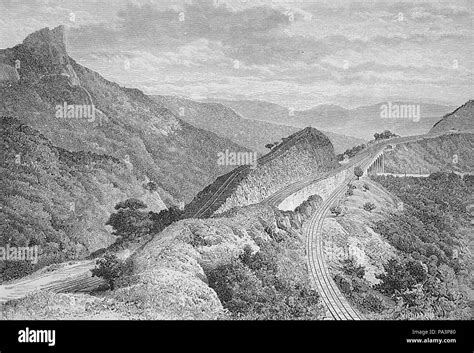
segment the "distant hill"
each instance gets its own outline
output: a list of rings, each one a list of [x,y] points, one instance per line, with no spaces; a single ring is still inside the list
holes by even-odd
[[[209,131],[197,128],[183,121],[137,89],[126,88],[105,79],[97,73],[75,62],[67,53],[64,28],[60,26],[51,30],[46,28],[27,36],[23,43],[8,49],[0,50],[0,66],[2,71],[0,83],[0,115],[16,117],[20,122],[36,129],[55,145],[70,151],[83,151],[110,155],[130,164],[132,173],[142,180],[148,179],[157,183],[159,196],[167,205],[190,201],[197,192],[217,177],[231,169],[216,162],[218,153],[227,150],[248,150]],[[95,114],[87,117],[87,112]]]
[[[446,115],[434,125],[430,131],[432,133],[447,132],[451,130],[464,131],[470,130],[474,130],[474,100],[469,100],[469,101],[451,113]]]
[[[300,130],[298,127],[258,120],[252,118],[246,119],[241,116],[232,109],[224,104],[218,103],[214,103],[198,102],[180,97],[170,96],[152,96],[154,100],[172,112],[181,119],[189,123],[194,126],[213,132],[220,136],[230,139],[238,144],[263,154],[269,151],[264,145],[276,142],[281,142],[282,138],[285,138]],[[330,132],[322,131],[331,141],[337,154],[341,153],[348,149],[365,142],[365,140],[341,135]]]
[[[369,140],[373,138],[374,133],[389,130],[402,136],[415,135],[427,133],[440,117],[453,110],[453,107],[433,104],[420,104],[413,102],[386,102],[370,106],[365,106],[353,109],[347,109],[334,105],[320,105],[308,110],[300,111],[294,111],[276,104],[262,101],[239,101],[212,99],[211,102],[219,102],[233,109],[244,118],[259,120],[279,124],[284,124],[298,127],[311,126],[320,130]]]

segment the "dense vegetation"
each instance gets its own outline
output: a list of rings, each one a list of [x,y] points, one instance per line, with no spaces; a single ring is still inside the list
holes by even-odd
[[[388,130],[386,130],[381,133],[375,133],[374,135],[374,139],[375,141],[380,140],[387,139],[395,137],[399,137],[399,135],[395,134]]]
[[[337,155],[338,161],[343,161],[346,156],[349,158],[350,158],[354,157],[357,153],[365,149],[368,146],[365,144],[361,144],[355,146],[350,149],[348,149],[344,152],[340,154]]]
[[[359,265],[354,258],[350,257],[342,261],[341,272],[335,275],[334,279],[336,283],[341,290],[360,311],[364,313],[381,313],[386,309],[381,295],[371,288],[370,283],[364,278],[365,274],[365,270],[364,266]]]
[[[10,280],[26,275],[35,270],[48,265],[86,256],[91,249],[96,249],[109,244],[113,238],[104,226],[109,213],[107,209],[109,200],[119,199],[128,193],[142,188],[138,180],[129,174],[119,160],[113,157],[86,152],[71,152],[53,145],[46,138],[30,127],[19,123],[16,119],[4,117],[1,121],[2,140],[0,149],[5,152],[0,162],[2,173],[1,185],[2,193],[0,246],[23,247],[38,246],[38,264],[22,261],[0,261],[0,281]]]
[[[286,280],[279,276],[277,261],[277,254],[282,251],[276,241],[259,244],[261,250],[253,254],[250,247],[246,247],[242,255],[231,263],[219,267],[207,273],[210,287],[215,290],[223,306],[230,311],[233,318],[267,320],[302,319],[316,319],[319,312],[318,304],[319,298],[317,292],[311,289],[306,281],[300,279]]]
[[[370,144],[360,144],[348,149],[342,153],[337,155],[338,162],[339,161],[343,161],[347,156],[347,158],[351,158],[355,156],[355,155],[366,148]],[[374,136],[374,140],[372,141],[375,141],[392,138],[393,137],[398,137],[398,135],[393,133],[390,130],[386,130],[381,133],[375,133]]]
[[[469,226],[469,216],[466,210],[466,203],[473,192],[472,177],[462,178],[455,174],[435,173],[426,178],[410,178],[378,177],[374,179],[401,199],[404,205],[403,212],[391,215],[387,220],[377,222],[374,230],[386,238],[400,253],[400,257],[389,260],[385,265],[385,273],[378,276],[381,282],[376,289],[396,300],[398,304],[393,316],[399,318],[407,318],[425,316],[433,318],[465,318],[469,310],[460,284],[465,278],[470,260],[463,234],[465,227]]]
[[[168,209],[162,210],[158,213],[151,211],[145,211],[148,205],[137,199],[132,198],[121,202],[114,207],[118,212],[111,214],[106,224],[112,226],[114,235],[118,237],[116,243],[129,242],[139,242],[144,236],[152,236],[160,232],[166,227],[182,218],[183,212],[179,209],[173,206]]]
[[[124,261],[118,259],[116,255],[109,253],[96,260],[96,267],[91,270],[93,277],[99,277],[104,279],[108,285],[111,290],[114,290],[118,282],[124,279],[132,273],[132,263],[130,260]]]

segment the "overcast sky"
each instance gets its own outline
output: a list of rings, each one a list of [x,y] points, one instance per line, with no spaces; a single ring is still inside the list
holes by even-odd
[[[473,97],[473,0],[431,1],[384,1],[244,0],[223,1],[137,0],[133,1],[73,0],[0,0],[0,48],[11,47],[21,42],[29,33],[48,26],[67,25],[69,53],[78,62],[123,85],[139,88],[150,94],[182,95],[197,98],[260,99],[274,102],[296,109],[308,108],[321,104],[335,104],[351,107],[398,99],[459,105]]]

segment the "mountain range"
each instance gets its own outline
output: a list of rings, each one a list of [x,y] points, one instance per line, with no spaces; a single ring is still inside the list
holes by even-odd
[[[13,117],[37,130],[55,145],[70,151],[86,151],[113,156],[129,164],[136,176],[142,180],[148,179],[156,183],[160,197],[167,205],[190,201],[195,194],[219,175],[229,171],[228,167],[217,164],[217,154],[226,150],[243,151],[247,149],[213,133],[190,125],[137,89],[126,88],[105,79],[99,74],[79,64],[68,55],[63,26],[51,30],[46,28],[29,35],[23,43],[8,49],[0,50],[0,62],[6,74],[0,76],[1,115]],[[83,116],[84,111],[93,112],[93,116]],[[68,115],[64,114],[63,110],[68,110]],[[15,69],[18,75],[11,74]]]
[[[320,105],[308,110],[295,110],[273,103],[255,100],[235,100],[209,99],[208,102],[214,102],[223,104],[231,108],[244,118],[292,126],[301,128],[309,126],[322,130],[342,135],[355,137],[367,140],[373,139],[375,133],[379,133],[385,130],[389,130],[402,136],[426,134],[436,122],[444,115],[452,111],[456,107],[412,102],[384,102],[374,105],[348,109],[335,105]]]
[[[253,116],[249,118],[244,118],[236,112],[233,108],[228,106],[224,103],[200,102],[180,97],[154,95],[153,99],[179,117],[192,125],[215,133],[220,136],[227,138],[238,144],[263,154],[269,151],[265,146],[273,143],[278,142],[300,130],[301,127],[294,126],[261,120]],[[365,142],[363,139],[339,134],[327,131],[320,131],[327,136],[332,143],[337,154],[341,153],[348,149]]]

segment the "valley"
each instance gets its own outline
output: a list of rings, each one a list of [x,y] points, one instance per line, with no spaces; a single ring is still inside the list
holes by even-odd
[[[471,203],[474,141],[472,99],[458,108],[419,102],[411,117],[397,118],[392,108],[401,102],[390,102],[390,115],[380,117],[380,105],[347,109],[329,104],[298,112],[270,102],[216,99],[194,100],[183,97],[147,94],[137,89],[120,86],[73,60],[67,52],[64,26],[52,29],[46,28],[27,36],[20,45],[0,51],[2,136],[2,227],[0,245],[40,246],[39,263],[3,261],[0,265],[0,317],[6,320],[33,319],[204,320],[318,320],[469,319],[473,301],[470,246],[472,225],[466,210],[455,205]],[[222,162],[222,155],[256,156],[255,161]],[[456,197],[447,197],[445,188],[456,190]],[[347,255],[347,248],[361,256]],[[420,200],[409,197],[412,189]],[[331,247],[341,254],[333,257]]]

